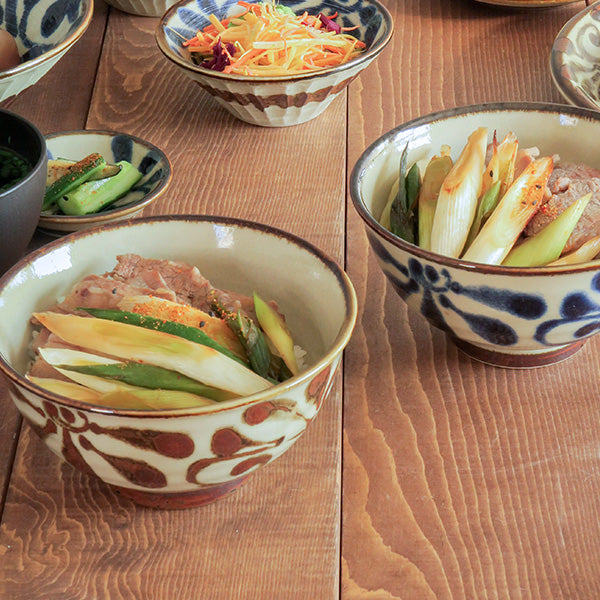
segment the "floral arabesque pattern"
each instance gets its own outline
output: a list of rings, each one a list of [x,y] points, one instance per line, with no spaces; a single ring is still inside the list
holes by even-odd
[[[449,311],[460,317],[473,333],[486,342],[501,347],[508,347],[519,343],[519,336],[515,327],[506,320],[480,313],[466,311],[459,308],[452,299],[456,296],[463,296],[487,308],[492,308],[497,313],[505,313],[511,319],[530,321],[540,320],[547,312],[548,307],[542,296],[508,289],[499,289],[487,286],[467,286],[453,280],[449,270],[444,268],[438,269],[428,264],[424,264],[411,256],[405,265],[394,259],[374,235],[369,234],[370,243],[375,253],[384,266],[384,272],[400,296],[408,302],[411,296],[421,299],[411,304],[418,304],[421,313],[436,327],[459,337],[443,314]],[[543,321],[536,328],[548,327],[555,321]],[[536,338],[540,344],[549,345],[542,335]]]

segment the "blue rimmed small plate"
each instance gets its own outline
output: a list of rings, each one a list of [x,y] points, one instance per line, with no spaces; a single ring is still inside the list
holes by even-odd
[[[42,211],[38,227],[55,232],[72,232],[123,219],[133,217],[157,198],[167,189],[172,177],[172,169],[169,159],[161,150],[152,144],[133,135],[111,131],[87,130],[77,130],[46,135],[46,140],[49,159],[61,158],[75,160],[79,160],[94,152],[101,154],[108,164],[126,160],[134,165],[142,174],[142,178],[130,191],[105,210],[89,215],[71,216]]]

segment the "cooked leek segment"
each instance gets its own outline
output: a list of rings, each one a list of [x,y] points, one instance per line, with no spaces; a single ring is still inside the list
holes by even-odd
[[[210,386],[245,396],[264,390],[271,386],[269,382],[238,362],[211,348],[160,331],[156,331],[114,321],[74,315],[47,312],[34,314],[41,324],[70,344],[119,358],[139,362],[143,362],[175,371]]]
[[[87,387],[78,383],[51,378],[28,377],[32,382],[49,391],[76,400],[110,408],[131,409],[159,409],[190,408],[212,404],[211,401],[194,395],[177,392],[160,390],[138,389],[115,384],[109,392],[96,391],[92,386],[103,387],[101,379],[89,376],[80,378],[91,386]]]
[[[394,200],[398,193],[399,185],[399,180],[397,179],[393,184],[391,188],[387,198],[386,203],[380,217],[380,222],[382,226],[391,231],[390,215],[392,204]]]
[[[463,256],[464,260],[490,264],[501,264],[530,219],[538,209],[553,165],[551,158],[546,157],[537,160],[530,164],[514,182],[502,198],[494,211]]]
[[[430,250],[431,246],[431,231],[439,193],[442,185],[445,179],[452,167],[452,159],[447,155],[441,156],[434,156],[426,167],[418,198],[418,245],[426,250]]]
[[[496,182],[500,180],[500,157],[498,151],[498,146],[496,140],[496,136],[494,135],[493,141],[491,146],[492,152],[490,159],[485,168],[482,177],[482,186],[480,194],[480,200]]]
[[[600,236],[591,239],[586,242],[576,250],[569,253],[550,263],[549,266],[559,266],[580,264],[588,262],[597,257],[600,252]]]
[[[225,318],[225,322],[238,336],[241,343],[244,348],[249,360],[251,366],[254,371],[263,377],[268,377],[271,363],[271,353],[262,331],[250,318],[238,311],[235,313],[231,313]]]
[[[591,197],[591,193],[583,196],[574,202],[558,216],[539,232],[512,249],[504,260],[502,264],[506,266],[524,267],[545,265],[557,259],[563,251],[568,239],[576,226]]]
[[[176,409],[193,408],[205,406],[214,405],[213,401],[196,395],[183,392],[179,392],[171,390],[154,390],[141,388],[137,390],[118,390],[101,395],[98,403],[107,406],[118,408],[141,409],[151,409],[155,410],[166,409]]]
[[[512,184],[514,180],[516,162],[518,151],[518,141],[516,137],[513,133],[508,133],[503,140],[498,146],[499,170],[499,180],[502,182],[500,192],[501,198],[505,193]]]
[[[297,375],[299,371],[295,353],[293,340],[290,332],[283,318],[270,306],[254,292],[254,305],[257,318],[261,327],[293,375]]]
[[[201,329],[196,327],[191,327],[180,323],[151,316],[137,313],[111,309],[102,309],[86,307],[80,309],[95,317],[101,319],[124,323],[165,333],[180,337],[190,341],[210,347],[218,351],[232,359],[244,364],[246,363],[234,353],[218,343]]]
[[[398,191],[392,202],[389,215],[391,232],[409,242],[414,244],[414,229],[413,206],[419,187],[419,173],[417,164],[412,165],[411,169],[407,173],[407,166],[408,146],[405,147],[401,155],[398,182]]]
[[[40,354],[45,361],[56,368],[62,369],[61,372],[70,371],[91,375],[141,388],[172,390],[190,393],[217,401],[229,400],[236,396],[232,393],[207,386],[195,380],[176,372],[152,365],[129,361],[121,362],[104,357],[66,348],[57,348],[48,347],[40,349]]]
[[[212,405],[213,401],[191,393],[173,390],[151,389],[134,386],[117,381],[112,381],[104,378],[55,367],[58,372],[81,385],[97,392],[101,395],[93,401],[101,404],[124,408],[148,409],[177,408],[186,408]],[[118,399],[119,403],[113,405],[113,401]]]
[[[487,145],[487,128],[480,128],[471,134],[461,154],[445,179],[440,190],[433,222],[431,234],[431,251],[451,257],[458,258],[463,250],[475,213],[482,184],[482,177],[485,161]]]
[[[499,179],[493,183],[482,196],[479,202],[475,217],[472,224],[465,246],[466,249],[468,249],[479,232],[482,226],[492,213],[496,207],[500,199],[500,191],[502,182]]]
[[[51,392],[79,401],[94,403],[99,400],[101,394],[94,390],[74,382],[53,378],[39,377],[27,375],[28,379],[37,385]]]
[[[243,348],[235,335],[223,320],[194,307],[153,296],[141,295],[123,298],[119,303],[119,308],[122,310],[167,320],[189,326],[199,328],[219,344],[233,352],[240,357],[244,356]]]

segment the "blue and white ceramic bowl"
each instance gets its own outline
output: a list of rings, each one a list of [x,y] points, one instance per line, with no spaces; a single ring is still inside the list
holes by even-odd
[[[0,102],[19,93],[35,83],[52,68],[83,34],[91,21],[93,9],[93,0],[61,0],[57,3],[40,0],[0,0],[0,28],[8,31],[15,38],[22,63],[17,66],[0,72]]]
[[[106,0],[108,4],[124,12],[138,16],[155,17],[161,17],[166,11],[166,10],[175,4],[177,0]]]
[[[162,151],[152,144],[132,135],[110,131],[80,130],[47,135],[46,140],[49,159],[61,158],[75,160],[79,160],[94,152],[100,153],[108,163],[116,163],[124,159],[133,164],[143,175],[139,182],[126,194],[105,210],[90,215],[72,216],[42,212],[39,223],[41,228],[58,232],[70,232],[88,228],[105,223],[133,217],[154,201],[167,189],[172,177],[172,171],[170,161]]]
[[[576,15],[566,23],[557,36],[553,45],[550,57],[550,67],[553,80],[558,89],[565,99],[572,104],[599,110],[600,106],[600,3],[596,2]]]
[[[473,357],[491,364],[520,368],[550,364],[568,357],[581,347],[584,341],[600,329],[600,261],[573,267],[515,268],[477,264],[432,253],[399,239],[379,224],[378,220],[392,183],[396,179],[401,149],[408,143],[410,161],[428,158],[440,151],[441,144],[450,144],[454,159],[460,153],[470,132],[481,126],[497,132],[500,139],[510,130],[516,134],[522,148],[537,146],[543,155],[559,154],[562,159],[600,168],[600,113],[575,107],[547,104],[506,103],[463,107],[429,115],[404,124],[383,135],[361,155],[351,174],[351,195],[355,208],[363,220],[371,247],[382,269],[392,286],[411,308],[419,312],[433,325],[447,332],[460,348]]]
[[[182,41],[192,38],[209,23],[209,16],[213,13],[219,18],[241,11],[236,0],[184,0],[171,8],[162,18],[156,34],[158,46],[165,56],[179,67],[204,90],[236,117],[251,124],[274,127],[294,125],[305,122],[319,115],[350,82],[378,56],[390,40],[393,32],[392,17],[386,8],[376,0],[284,0],[280,3],[291,8],[297,14],[306,11],[317,16],[321,11],[328,16],[338,12],[336,20],[342,26],[359,26],[352,33],[367,45],[367,50],[358,57],[341,66],[285,77],[258,77],[234,75],[210,70],[197,65],[193,62],[189,50],[182,46]]]

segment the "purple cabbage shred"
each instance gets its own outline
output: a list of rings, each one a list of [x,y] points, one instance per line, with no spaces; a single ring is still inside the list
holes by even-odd
[[[215,45],[214,45],[212,50],[213,54],[213,58],[204,60],[201,64],[202,67],[217,71],[224,71],[225,67],[230,64],[230,60],[229,55],[233,56],[236,47],[231,43],[227,43],[225,47],[227,52],[224,49],[219,39]]]
[[[327,31],[332,31],[337,34],[341,33],[341,26],[328,17],[320,13],[318,17],[322,24],[326,27]]]

